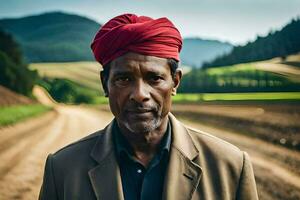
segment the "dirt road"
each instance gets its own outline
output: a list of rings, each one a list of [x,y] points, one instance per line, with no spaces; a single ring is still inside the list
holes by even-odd
[[[79,139],[86,135],[104,127],[112,118],[108,112],[95,111],[77,106],[58,106],[55,111],[33,120],[26,121],[15,126],[3,129],[0,129],[0,200],[20,199],[27,200],[34,200],[38,198],[39,189],[41,184],[44,167],[45,158],[49,153],[54,152],[63,146]]]

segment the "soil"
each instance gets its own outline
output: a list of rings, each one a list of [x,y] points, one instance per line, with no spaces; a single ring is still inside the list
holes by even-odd
[[[12,91],[7,88],[0,85],[0,107],[3,106],[17,105],[24,104],[31,104],[36,103],[35,101],[27,97],[16,93]]]
[[[173,112],[178,115],[203,124],[221,127],[224,129],[235,131],[241,134],[245,134],[252,137],[257,138],[295,150],[300,151],[300,103],[295,102],[291,103],[253,104],[236,105],[232,104],[222,104],[216,105],[212,104],[200,105],[173,105]]]

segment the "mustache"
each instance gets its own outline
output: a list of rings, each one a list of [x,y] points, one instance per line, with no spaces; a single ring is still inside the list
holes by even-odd
[[[156,111],[158,110],[157,106],[153,105],[146,105],[134,103],[133,103],[126,105],[124,108],[125,111],[130,112],[145,112]]]

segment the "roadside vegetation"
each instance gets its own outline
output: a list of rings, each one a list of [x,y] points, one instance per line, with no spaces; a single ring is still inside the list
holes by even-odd
[[[37,116],[51,110],[51,108],[38,104],[34,103],[32,92],[34,85],[38,79],[38,73],[34,70],[30,70],[28,66],[24,60],[23,55],[21,49],[12,36],[0,29],[0,84],[2,87],[0,91],[1,100],[0,107],[0,127],[7,126],[26,119],[32,117]]]
[[[43,105],[37,104],[33,104],[29,105],[19,105],[3,107],[0,107],[0,127],[6,126],[9,125],[22,121],[31,117],[35,117],[40,115],[46,112],[51,110],[52,108]]]
[[[20,94],[27,96],[31,96],[32,89],[38,77],[37,72],[32,70],[29,70],[27,65],[24,61],[20,46],[15,41],[13,37],[9,34],[0,29],[0,85],[8,88]]]
[[[98,91],[94,89],[88,87],[84,85],[67,79],[55,78],[50,78],[44,77],[46,78],[41,79],[38,84],[45,88],[55,101],[62,103],[71,104],[83,104],[81,103],[90,104],[99,104],[108,103],[108,100]]]

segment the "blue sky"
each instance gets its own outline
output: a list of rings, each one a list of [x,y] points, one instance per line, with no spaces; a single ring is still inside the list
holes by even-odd
[[[265,35],[271,30],[275,30],[279,29],[286,24],[293,18],[300,17],[300,0],[150,0],[60,0],[0,0],[0,18],[17,17],[52,11],[65,11],[85,16],[95,20],[100,23],[103,23],[115,16],[124,13],[134,13],[140,15],[146,15],[155,18],[166,16],[174,22],[184,37],[199,37],[209,39],[216,39],[230,42],[234,44],[242,44],[255,39],[257,35]]]

